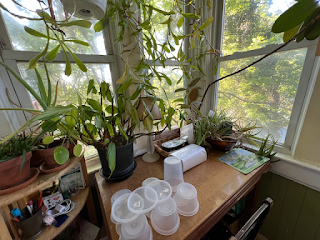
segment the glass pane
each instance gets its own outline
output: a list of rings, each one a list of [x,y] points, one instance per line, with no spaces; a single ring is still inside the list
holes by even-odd
[[[25,33],[24,26],[27,26],[40,32],[46,34],[45,26],[42,21],[33,21],[25,19],[20,19],[11,15],[5,11],[1,9],[13,46],[14,50],[29,51],[42,51],[45,47],[46,43],[46,39],[36,37]],[[84,41],[89,43],[89,47],[69,42],[66,44],[74,53],[83,54],[94,54],[105,55],[106,53],[102,32],[96,34],[92,26],[98,21],[92,20],[92,25],[90,29],[75,26],[62,28],[65,34],[65,39],[75,39]],[[17,0],[17,2],[31,10],[29,11],[18,6],[11,1],[5,0],[0,0],[0,2],[12,12],[16,14],[33,18],[40,18],[34,11],[41,8],[37,0]],[[53,6],[56,17],[56,20],[64,20],[65,18],[63,7],[60,1],[53,1]],[[50,40],[49,51],[58,45],[56,41]],[[80,20],[73,16],[69,21],[76,20]]]
[[[174,48],[173,55],[177,57],[178,52],[181,44],[182,44],[182,40],[179,40],[179,45],[176,45],[174,39],[171,34],[169,36],[166,30],[168,25],[164,24],[159,24],[168,20],[168,16],[161,14],[156,11],[153,11],[152,16],[150,21],[152,24],[156,31],[153,36],[157,44],[162,44],[166,42],[168,37],[171,48],[167,43],[166,47],[170,49]],[[159,9],[167,11],[171,11],[173,9],[173,5],[175,5],[175,1],[169,0],[158,1],[156,0],[148,0],[145,2]],[[182,15],[176,14],[171,16],[172,20],[171,25],[171,30],[175,36],[180,36],[184,34],[184,27],[178,28],[177,25],[178,20],[182,17]],[[147,18],[142,12],[141,15],[143,21]],[[147,34],[145,30],[144,33],[150,38],[152,37]],[[146,52],[147,58],[152,58]],[[146,42],[146,39],[143,40]]]
[[[223,48],[223,55],[229,55],[235,52],[243,52],[260,48],[270,44],[282,43],[282,34],[277,34],[271,33],[272,26],[275,20],[280,14],[288,9],[296,1],[292,0],[248,0],[244,1],[226,0],[224,25]]]
[[[178,104],[181,104],[181,102],[173,102],[175,99],[184,97],[184,92],[180,92],[174,93],[175,89],[179,88],[183,88],[183,79],[178,85],[177,83],[179,80],[183,75],[181,70],[176,68],[178,67],[176,66],[166,66],[165,68],[161,67],[157,67],[156,70],[164,74],[170,78],[172,82],[172,84],[170,87],[164,79],[160,82],[158,78],[154,78],[152,82],[153,86],[157,87],[156,93],[157,97],[158,97],[164,100],[167,105],[167,107],[170,106],[176,109],[178,108]],[[175,120],[174,118],[175,123],[172,123],[172,125],[178,125],[177,119],[179,118],[177,116]]]
[[[248,69],[240,73],[219,82],[218,109],[225,110],[228,115],[240,120],[256,122],[257,126],[263,126],[261,136],[265,137],[270,132],[279,143],[284,143],[293,106],[307,49],[288,51],[274,54]],[[220,75],[224,76],[237,70],[258,59],[260,57],[252,57],[232,61],[222,62]]]
[[[71,76],[64,75],[65,64],[49,63],[51,64],[47,64],[48,69],[51,83],[54,92],[54,89],[58,81],[58,92],[57,105],[77,104],[77,94],[78,92],[84,101],[87,95],[87,91],[88,83],[90,79],[94,79],[96,82],[96,88],[98,88],[99,84],[104,81],[108,83],[112,86],[111,74],[109,64],[85,64],[88,70],[87,72],[83,72],[78,68],[76,64],[71,64],[73,71]],[[28,63],[23,63],[19,62],[18,65],[19,70],[22,77],[24,79],[32,86],[34,86],[34,90],[39,94],[37,84],[37,79],[36,74],[34,70],[28,70]],[[43,64],[38,64],[37,69],[40,73],[43,79],[46,89],[48,88],[47,84],[46,75],[44,69]],[[38,105],[34,98],[30,95],[34,106]],[[96,100],[100,100],[96,96],[93,95],[92,98],[97,98]],[[52,98],[54,94],[53,92]]]

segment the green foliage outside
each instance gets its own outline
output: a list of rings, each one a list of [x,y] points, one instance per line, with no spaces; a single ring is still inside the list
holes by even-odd
[[[299,49],[301,50],[287,51],[274,54],[257,64],[241,73],[219,82],[219,90],[218,109],[224,109],[227,114],[238,119],[244,119],[248,121],[255,121],[257,126],[263,126],[262,136],[266,137],[270,132],[279,143],[283,143],[289,122],[295,98],[306,53],[306,49]],[[228,55],[236,52],[247,51],[260,48],[269,44],[282,43],[282,34],[277,34],[271,33],[271,27],[275,20],[281,13],[280,11],[270,13],[269,11],[272,1],[256,0],[250,0],[245,2],[236,0],[227,0],[226,4],[225,27],[224,31],[223,50],[224,55]],[[220,77],[222,77],[246,66],[261,57],[244,58],[221,63]]]

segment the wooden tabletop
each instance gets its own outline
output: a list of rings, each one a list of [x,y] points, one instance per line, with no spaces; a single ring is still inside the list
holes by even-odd
[[[191,217],[180,216],[180,226],[177,232],[170,236],[162,236],[153,230],[153,239],[193,239],[199,239],[221,219],[235,204],[239,200],[248,193],[248,192],[259,180],[262,174],[270,170],[270,163],[268,162],[246,175],[245,175],[216,159],[224,153],[212,150],[208,152],[208,160],[184,173],[184,181],[193,184],[197,190],[200,207],[198,213]],[[151,177],[156,177],[160,179],[164,178],[163,167],[163,160],[161,159],[154,163],[144,163],[140,157],[136,159],[137,167],[132,176],[126,180],[118,183],[113,183],[105,181],[98,173],[95,174],[96,182],[101,208],[108,233],[108,239],[119,239],[115,229],[115,224],[111,222],[110,218],[111,208],[111,196],[119,190],[127,188],[133,190],[141,186],[144,179]]]

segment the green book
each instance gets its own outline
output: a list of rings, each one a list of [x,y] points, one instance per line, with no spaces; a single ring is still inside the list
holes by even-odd
[[[218,158],[221,161],[241,172],[245,174],[249,173],[266,162],[270,160],[269,158],[261,156],[259,156],[253,153],[246,150],[239,148],[237,148],[233,150]]]

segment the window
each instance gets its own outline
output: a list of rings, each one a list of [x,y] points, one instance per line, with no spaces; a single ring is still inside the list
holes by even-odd
[[[257,126],[263,126],[260,137],[266,137],[270,132],[281,146],[290,150],[294,137],[304,97],[306,92],[314,61],[315,42],[308,41],[299,43],[293,42],[281,50],[242,72],[219,82],[217,109],[222,109],[237,119],[256,122]],[[220,77],[230,74],[257,60],[262,56],[276,49],[280,45],[274,45],[282,42],[282,34],[271,34],[271,28],[275,19],[291,5],[294,1],[279,0],[275,1],[259,0],[237,1],[226,0],[223,41],[223,52],[225,56],[220,58]]]
[[[58,53],[56,59],[51,63],[47,63],[48,70],[50,73],[50,79],[53,87],[59,81],[57,105],[66,105],[77,102],[77,98],[75,93],[79,93],[83,98],[86,98],[87,93],[87,83],[90,79],[94,79],[97,85],[103,81],[110,83],[115,82],[118,78],[118,71],[115,57],[109,44],[113,36],[108,39],[104,39],[102,32],[96,33],[93,29],[93,25],[98,21],[92,21],[91,29],[82,28],[73,26],[72,28],[64,28],[65,38],[72,40],[76,39],[89,43],[89,47],[71,42],[67,44],[70,48],[86,66],[88,71],[82,72],[70,57],[72,72],[70,78],[64,74],[65,60],[63,53]],[[43,23],[14,17],[5,11],[1,10],[0,21],[2,21],[2,26],[5,25],[7,31],[1,31],[0,34],[1,39],[9,39],[6,45],[2,45],[2,60],[15,70],[20,72],[20,74],[30,85],[35,84],[36,78],[35,70],[28,70],[28,61],[44,49],[47,39],[34,37],[24,31],[24,26],[35,29],[40,32],[46,34]],[[7,86],[12,86],[11,95],[18,96],[14,101],[29,109],[31,105],[35,108],[40,108],[39,104],[28,94],[25,88],[19,86],[18,82],[13,77],[9,77],[3,80]],[[39,8],[39,1],[35,0],[17,0],[18,3],[28,7],[28,10],[18,6],[11,1],[0,0],[1,3],[13,13],[34,18],[39,16],[33,11]],[[63,20],[65,17],[62,4],[58,1],[53,1],[53,6],[57,20]],[[86,157],[96,154],[95,148],[91,146],[86,147],[85,156]],[[42,64],[38,63],[37,68],[44,79],[47,79]],[[20,122],[24,123],[27,118],[21,112],[17,113],[18,118],[24,118]],[[49,51],[56,46],[56,41],[50,41],[49,47]],[[78,20],[78,18],[72,17],[71,20]]]
[[[25,51],[42,51],[46,44],[46,39],[42,38],[37,38],[29,34],[24,30],[24,26],[34,29],[46,35],[45,27],[42,21],[33,21],[25,19],[21,19],[14,17],[6,11],[1,10],[14,50]],[[75,26],[71,28],[67,27],[63,29],[65,34],[66,39],[75,39],[84,41],[89,43],[89,47],[69,42],[68,45],[73,52],[79,54],[96,54],[105,55],[106,53],[102,32],[96,33],[92,29],[88,29]],[[32,18],[36,18],[40,17],[34,12],[31,12],[19,7],[11,1],[5,1],[3,0],[0,2],[12,12],[21,15]],[[55,14],[56,20],[65,20],[65,17],[63,7],[60,1],[53,1],[53,7]],[[18,2],[24,6],[28,6],[30,10],[34,11],[40,8],[38,0],[19,0]],[[56,45],[56,41],[52,41],[49,47],[49,51],[53,49]],[[80,20],[79,18],[73,17],[69,20]],[[98,20],[92,20],[92,27]]]

